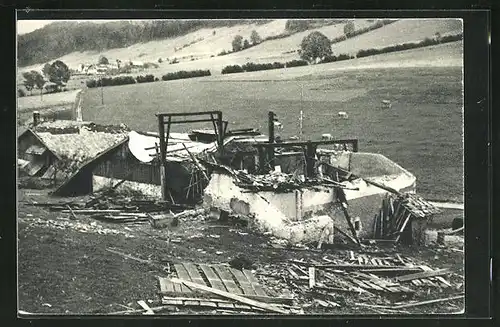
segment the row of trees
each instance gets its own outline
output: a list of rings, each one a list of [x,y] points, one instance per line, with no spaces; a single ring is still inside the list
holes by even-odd
[[[260,36],[257,31],[253,30],[251,33],[250,37],[250,41],[246,39],[245,39],[240,35],[236,35],[233,40],[231,46],[232,44],[232,48],[233,52],[235,52],[243,50],[256,45],[262,42],[262,38]]]
[[[47,63],[43,68],[41,74],[39,71],[33,70],[28,72],[24,72],[22,75],[24,79],[23,84],[28,91],[32,94],[33,89],[39,89],[41,97],[43,94],[43,90],[47,82],[53,83],[54,87],[54,91],[60,91],[61,89],[68,81],[70,79],[71,73],[67,65],[63,62],[59,60],[55,60],[52,64]]]
[[[153,75],[149,74],[147,75],[134,77],[130,76],[106,77],[98,79],[91,79],[86,82],[87,87],[92,88],[99,87],[125,85],[129,84],[144,83],[156,82],[161,79],[158,78]],[[210,70],[195,70],[191,71],[179,71],[166,74],[162,76],[161,80],[165,81],[180,79],[192,78],[195,77],[210,76],[211,74]]]

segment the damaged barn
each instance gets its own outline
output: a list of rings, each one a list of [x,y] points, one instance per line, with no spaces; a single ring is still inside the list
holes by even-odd
[[[168,114],[157,114],[160,128],[159,133],[131,131],[124,126],[102,126],[87,122],[37,122],[19,137],[19,156],[28,162],[23,170],[32,176],[51,177],[58,175],[64,181],[53,193],[60,196],[88,194],[112,189],[137,193],[154,200],[174,204],[199,204],[211,211],[218,210],[227,215],[243,216],[262,232],[268,232],[293,244],[311,242],[332,243],[337,233],[359,244],[360,239],[386,238],[398,240],[405,231],[425,229],[425,221],[435,212],[430,204],[421,202],[430,211],[395,210],[395,206],[415,192],[416,178],[409,172],[381,154],[358,152],[358,140],[283,141],[275,142],[273,112],[270,113],[269,138],[252,129],[227,131],[227,121],[223,121],[221,111],[208,112]],[[190,133],[170,133],[170,126],[175,123],[188,123],[202,121],[213,122],[214,130],[197,130]],[[203,119],[192,116],[210,116]],[[410,235],[423,234],[414,232]]]

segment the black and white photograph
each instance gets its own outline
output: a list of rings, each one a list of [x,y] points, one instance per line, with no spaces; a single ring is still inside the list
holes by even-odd
[[[413,18],[383,17],[372,18],[106,19],[29,19],[19,15],[16,21],[17,37],[17,304],[19,317],[46,315],[174,316],[365,315],[459,315],[465,313],[464,218],[464,26],[462,18]]]

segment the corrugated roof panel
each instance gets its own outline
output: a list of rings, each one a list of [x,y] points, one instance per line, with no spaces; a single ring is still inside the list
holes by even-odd
[[[31,154],[40,155],[44,154],[47,150],[45,147],[38,145],[34,144],[30,146],[26,151],[27,154]]]
[[[37,174],[44,166],[44,162],[42,161],[31,161],[25,166],[25,170],[29,176],[33,176]]]
[[[55,169],[53,165],[51,165],[47,170],[41,177],[43,179],[53,179],[55,171]]]

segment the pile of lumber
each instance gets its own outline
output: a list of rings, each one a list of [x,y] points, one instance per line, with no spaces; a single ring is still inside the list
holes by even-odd
[[[191,208],[191,206],[182,205],[154,199],[139,198],[116,195],[100,195],[93,198],[85,203],[85,208],[104,209],[116,209],[128,212],[159,212],[167,210],[172,210],[177,211]]]
[[[92,218],[109,222],[122,223],[142,224],[149,222],[153,224],[153,216],[149,213],[162,212],[168,211],[170,214],[179,218],[203,214],[205,211],[190,209],[190,206],[176,205],[166,202],[150,199],[145,199],[121,196],[113,196],[109,194],[107,195],[95,196],[86,201],[79,200],[69,201],[57,201],[41,203],[35,202],[30,203],[31,205],[43,207],[50,210],[70,214],[70,217],[76,219],[78,215],[86,215]],[[172,211],[176,212],[175,215]]]
[[[235,269],[223,264],[208,264],[178,263],[173,265],[176,277],[168,278],[158,277],[162,302],[165,306],[174,306],[181,310],[189,309],[194,310],[213,310],[218,313],[222,311],[236,313],[290,313],[292,309],[292,299],[284,297],[272,297],[268,296],[251,271],[246,269]]]
[[[429,220],[436,214],[440,212],[439,208],[415,194],[405,193],[407,194],[389,195],[389,194],[383,199],[381,208],[380,209],[374,220],[374,237],[377,239],[392,239],[399,240],[400,235],[408,228],[410,228],[410,224],[413,219],[418,220]]]
[[[287,280],[289,285],[299,292],[304,293],[322,307],[331,307],[340,294],[356,294],[363,295],[363,299],[373,302],[382,299],[384,301],[396,299],[411,299],[417,293],[422,293],[420,288],[435,291],[439,289],[447,289],[451,290],[460,289],[460,284],[454,285],[446,276],[453,274],[446,269],[433,269],[426,265],[417,265],[408,258],[404,258],[398,254],[381,253],[373,255],[348,251],[346,257],[341,259],[335,259],[324,256],[322,261],[289,260],[289,264],[279,272],[273,273]]]
[[[271,172],[270,174],[260,175],[255,175],[249,174],[244,171],[237,171],[235,175],[238,181],[237,185],[245,188],[257,190],[272,190],[276,191],[283,190],[292,189],[300,187],[302,183],[295,175],[282,173],[278,172]]]

